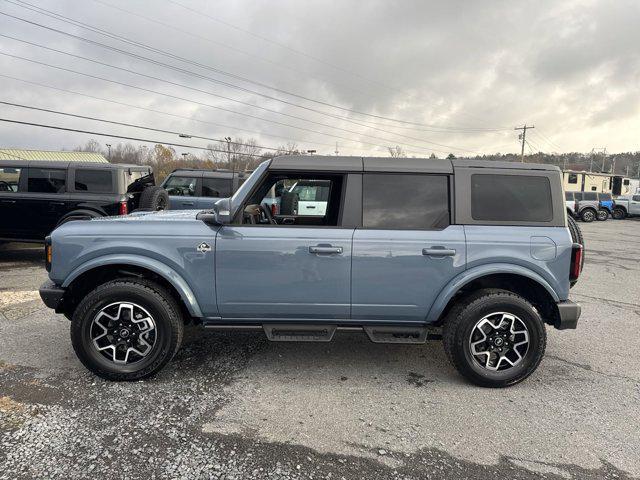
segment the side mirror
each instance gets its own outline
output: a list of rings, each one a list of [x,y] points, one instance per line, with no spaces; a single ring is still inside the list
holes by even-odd
[[[196,219],[201,221],[210,226],[218,226],[223,225],[219,218],[217,212],[210,210],[206,211],[203,211],[197,214]]]

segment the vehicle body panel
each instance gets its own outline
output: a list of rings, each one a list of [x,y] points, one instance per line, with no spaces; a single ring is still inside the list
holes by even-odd
[[[181,212],[173,211],[148,214],[135,214],[125,217],[108,217],[79,222],[70,222],[54,230],[51,236],[55,251],[49,278],[57,284],[66,287],[81,274],[92,268],[116,264],[145,267],[161,275],[179,290],[186,303],[196,316],[218,316],[215,295],[214,255],[216,230],[195,218],[196,212]],[[212,248],[207,252],[198,251],[198,246],[204,242]]]
[[[353,229],[272,226],[225,225],[218,232],[216,243],[216,271],[218,303],[222,318],[297,318],[348,319],[350,306],[351,247]],[[310,252],[310,246],[330,246],[343,249],[341,254],[316,254]]]
[[[464,271],[466,260],[466,251],[464,227],[457,225],[452,225],[442,230],[387,230],[357,229],[354,235],[353,249],[352,298],[352,320],[424,322],[427,314],[437,294],[452,278]],[[452,256],[424,255],[422,249],[435,249],[454,249],[456,253]]]

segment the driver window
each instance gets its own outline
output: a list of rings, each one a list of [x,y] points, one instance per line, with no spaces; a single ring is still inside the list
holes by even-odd
[[[266,179],[262,187],[256,193],[245,209],[243,223],[281,225],[328,226],[333,226],[337,225],[342,185],[342,176],[310,176],[302,177],[281,175],[275,176]]]
[[[166,182],[164,186],[170,196],[194,196],[196,189],[196,183],[197,179],[192,177],[187,177],[171,176]]]

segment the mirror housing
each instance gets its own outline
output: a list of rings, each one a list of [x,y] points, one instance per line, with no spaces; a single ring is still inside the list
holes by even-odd
[[[196,219],[201,221],[210,226],[218,226],[223,225],[219,218],[218,213],[214,210],[206,210],[197,214]]]

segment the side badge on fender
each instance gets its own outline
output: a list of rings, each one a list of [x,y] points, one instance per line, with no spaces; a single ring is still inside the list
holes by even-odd
[[[201,253],[205,253],[211,251],[211,246],[208,244],[204,242],[203,242],[197,247],[197,251]]]

